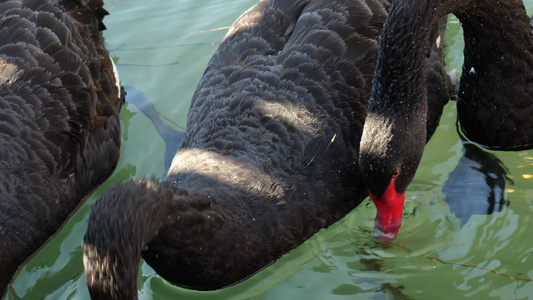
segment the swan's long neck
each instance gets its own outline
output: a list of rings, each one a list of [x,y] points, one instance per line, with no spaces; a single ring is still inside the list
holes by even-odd
[[[461,93],[464,99],[482,98],[481,92],[487,88],[496,89],[503,79],[499,74],[529,74],[533,66],[533,46],[531,33],[530,20],[521,1],[514,0],[506,1],[486,0],[482,1],[468,0],[417,0],[415,1],[395,1],[392,5],[380,39],[380,51],[378,58],[371,99],[368,112],[371,121],[373,114],[405,120],[415,118],[426,111],[425,100],[426,91],[424,66],[431,40],[430,35],[438,20],[450,13],[454,14],[460,19],[464,31],[465,47],[465,59],[463,70]],[[531,76],[518,76],[509,84],[519,87],[526,87]],[[508,92],[511,88],[499,87],[500,91]],[[493,99],[488,99],[484,102],[494,104]],[[530,91],[524,89],[525,98]],[[505,99],[504,94],[499,99]]]
[[[86,280],[92,299],[137,299],[137,275],[142,252],[148,243],[157,236],[159,230],[165,224],[173,195],[166,193],[158,188],[155,182],[143,179],[138,181],[130,181],[122,183],[110,189],[95,205],[88,224],[88,228],[83,247]],[[123,189],[119,190],[120,185]]]
[[[397,114],[411,114],[415,111],[422,111],[427,110],[425,103],[426,88],[425,83],[425,59],[428,52],[430,35],[439,18],[439,12],[434,10],[429,6],[422,5],[421,1],[394,1],[389,11],[389,17],[384,25],[383,32],[380,38],[380,49],[377,60],[376,72],[373,83],[372,95],[369,105],[369,114],[380,114],[386,117],[393,117]],[[412,19],[406,16],[413,16]]]
[[[465,46],[465,60],[463,68],[463,79],[475,72],[479,73],[492,67],[497,66],[500,73],[522,73],[530,69],[533,63],[531,36],[530,20],[521,1],[510,0],[504,1],[487,0],[472,2],[469,6],[462,5],[454,9],[453,13],[460,19],[464,34]],[[483,79],[488,80],[494,79],[502,80],[495,73]],[[518,63],[508,63],[513,60],[522,60]]]
[[[366,177],[365,183],[371,192],[381,195],[386,189],[389,183],[386,179],[396,170],[400,170],[402,174],[395,182],[398,193],[403,193],[408,184],[412,179],[422,155],[426,139],[426,128],[428,109],[426,86],[426,60],[434,34],[439,19],[447,13],[445,9],[434,10],[433,1],[393,1],[389,14],[380,37],[380,47],[369,105],[360,147],[360,160],[362,172]]]
[[[400,193],[406,188],[415,172],[423,152],[427,111],[425,61],[432,38],[431,34],[438,20],[450,13],[455,14],[461,21],[465,36],[465,58],[458,104],[459,119],[469,138],[488,146],[500,146],[519,147],[533,144],[532,120],[529,113],[533,108],[533,54],[531,28],[522,2],[517,0],[502,1],[492,0],[415,0],[411,1],[394,1],[380,37],[380,46],[372,92],[360,148],[362,166],[370,172],[372,165],[389,172],[394,168],[407,169],[411,178],[400,176],[396,182]],[[371,185],[373,180],[367,180],[367,185]],[[383,186],[375,189],[384,190]]]
[[[460,19],[463,28],[465,41],[464,60],[457,106],[458,115],[463,133],[470,139],[489,147],[506,150],[518,150],[524,148],[530,148],[533,144],[533,121],[530,112],[533,108],[533,46],[530,22],[522,2],[514,0],[504,1],[489,0],[491,1],[477,1],[468,7],[454,10],[454,14]]]

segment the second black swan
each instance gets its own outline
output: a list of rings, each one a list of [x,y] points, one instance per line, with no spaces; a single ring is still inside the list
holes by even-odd
[[[5,294],[6,288],[21,265],[45,244],[57,231],[82,202],[83,198],[110,176],[118,160],[120,147],[120,125],[118,116],[123,97],[119,87],[114,66],[104,45],[102,19],[108,13],[103,9],[101,0],[24,0],[20,1],[0,1],[0,299]]]
[[[376,0],[298,0],[263,0],[242,15],[234,24],[210,62],[194,94],[188,117],[187,129],[180,148],[175,156],[166,180],[161,182],[151,179],[132,179],[112,187],[97,202],[92,210],[83,247],[87,286],[93,299],[133,299],[137,297],[137,275],[141,257],[164,278],[177,285],[202,290],[217,289],[244,280],[302,243],[319,230],[339,220],[353,209],[368,195],[359,168],[359,147],[378,50],[378,38],[387,15],[388,2]],[[428,102],[435,111],[428,123],[428,138],[435,129],[443,106],[449,98],[440,50],[435,43],[428,52]]]

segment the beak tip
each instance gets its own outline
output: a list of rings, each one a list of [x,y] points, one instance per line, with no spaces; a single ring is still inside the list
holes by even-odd
[[[393,224],[383,225],[382,225],[377,219],[374,227],[373,232],[374,237],[381,241],[391,242],[391,241],[395,240],[398,234],[399,230],[401,226],[401,221]]]

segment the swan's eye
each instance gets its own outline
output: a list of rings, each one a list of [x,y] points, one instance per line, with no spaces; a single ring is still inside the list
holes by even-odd
[[[400,170],[396,170],[393,174],[392,177],[393,179],[398,177],[400,173]]]

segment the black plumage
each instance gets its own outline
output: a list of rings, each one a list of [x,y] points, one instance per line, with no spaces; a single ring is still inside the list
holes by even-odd
[[[41,247],[61,226],[81,203],[82,199],[111,174],[118,160],[120,144],[120,128],[118,115],[123,96],[119,88],[113,64],[104,46],[101,31],[103,17],[106,13],[102,6],[102,1],[61,1],[23,0],[23,1],[0,1],[0,278],[0,295],[4,295],[7,286],[19,267]]]
[[[142,257],[164,278],[176,284],[196,289],[216,289],[244,280],[303,242],[319,230],[339,220],[359,204],[367,194],[361,180],[358,164],[359,141],[364,123],[378,49],[377,41],[387,14],[388,2],[354,0],[332,1],[301,0],[297,1],[263,0],[243,14],[233,25],[211,60],[194,94],[188,117],[187,130],[165,181],[135,178],[112,187],[93,207],[83,247],[86,279],[92,297],[96,299],[130,299],[138,297],[136,285],[139,261]],[[435,55],[436,65],[443,64],[441,56]],[[447,98],[431,103],[446,103]]]
[[[464,30],[464,62],[458,96],[457,108],[460,127],[465,137],[486,147],[501,150],[515,150],[533,148],[533,119],[530,114],[533,107],[533,46],[530,21],[521,0],[504,1],[490,0],[483,1],[467,0],[418,0],[414,1],[394,1],[389,11],[389,15],[380,39],[380,46],[373,88],[360,149],[360,163],[363,179],[378,205],[390,206],[403,196],[414,176],[423,152],[429,126],[425,124],[433,113],[426,100],[426,92],[432,91],[425,84],[431,80],[427,71],[428,65],[426,57],[432,46],[433,37],[432,30],[440,19],[451,12],[458,17]]]

